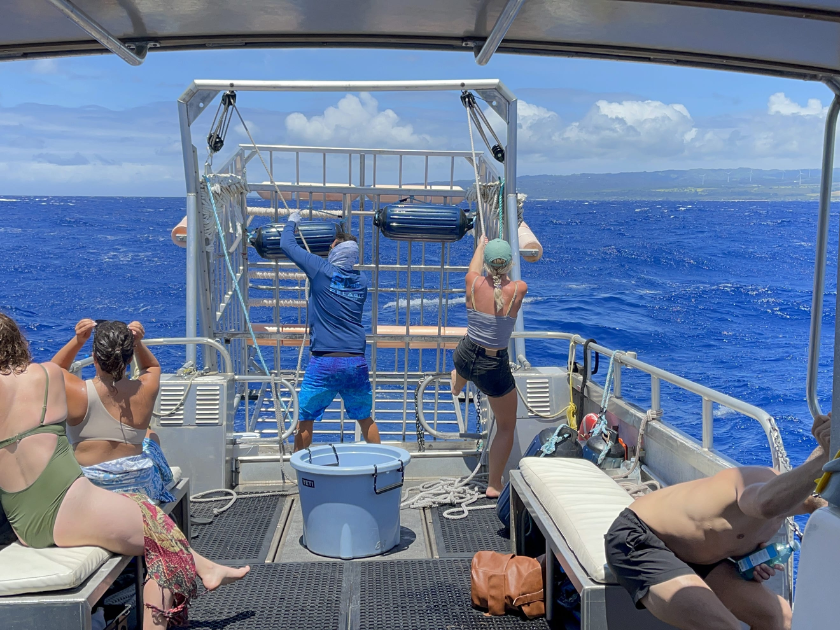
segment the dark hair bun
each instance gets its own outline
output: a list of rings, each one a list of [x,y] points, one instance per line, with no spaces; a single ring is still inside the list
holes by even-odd
[[[134,336],[125,323],[118,321],[107,321],[96,325],[93,342],[93,355],[101,369],[112,377],[115,383],[119,381],[125,376],[125,372],[134,355]]]

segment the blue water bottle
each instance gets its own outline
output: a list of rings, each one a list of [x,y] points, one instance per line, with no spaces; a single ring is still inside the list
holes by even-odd
[[[738,569],[742,577],[747,580],[752,580],[754,576],[754,569],[758,566],[763,564],[769,566],[780,565],[784,565],[795,551],[800,550],[800,544],[795,540],[790,543],[777,542],[740,559],[737,561]]]

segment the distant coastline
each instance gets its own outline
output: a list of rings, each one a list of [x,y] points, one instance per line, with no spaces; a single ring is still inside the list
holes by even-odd
[[[521,175],[517,177],[518,191],[527,194],[531,200],[628,201],[818,201],[821,174],[820,169],[771,170],[741,168],[737,169],[699,169],[597,174],[551,175]],[[832,198],[840,197],[840,169],[834,169]],[[465,181],[457,184],[467,187],[471,182]]]

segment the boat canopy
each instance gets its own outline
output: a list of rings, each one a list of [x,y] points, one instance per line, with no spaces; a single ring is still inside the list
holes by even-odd
[[[424,0],[370,0],[362,3],[345,0],[261,0],[165,2],[158,0],[4,0],[3,19],[0,23],[0,60],[103,53],[111,50],[137,66],[149,50],[190,50],[214,48],[345,47],[462,50],[475,53],[479,63],[486,63],[494,52],[642,61],[770,74],[823,81],[840,72],[840,4],[835,0]]]

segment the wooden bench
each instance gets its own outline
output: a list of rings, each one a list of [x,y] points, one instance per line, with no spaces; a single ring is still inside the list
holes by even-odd
[[[581,630],[661,630],[672,627],[657,620],[648,611],[636,609],[629,595],[616,581],[606,561],[604,536],[619,513],[632,503],[632,499],[617,483],[591,462],[582,459],[550,458],[523,458],[518,469],[510,471],[511,493],[511,542],[514,553],[524,553],[523,511],[527,512],[544,537],[546,558],[555,557],[581,597]],[[554,618],[555,587],[554,562],[546,561],[546,617],[550,621]]]
[[[15,542],[0,549],[0,627],[18,630],[45,630],[55,628],[71,630],[90,630],[92,608],[132,560],[132,556],[119,556],[97,547],[89,547],[32,549]],[[176,500],[160,507],[181,527],[188,540],[190,536],[189,505],[189,478],[180,478],[180,470],[172,467],[176,480],[170,489]],[[143,571],[137,571],[135,583],[138,610],[142,610]],[[143,563],[138,561],[137,566],[142,567]]]

